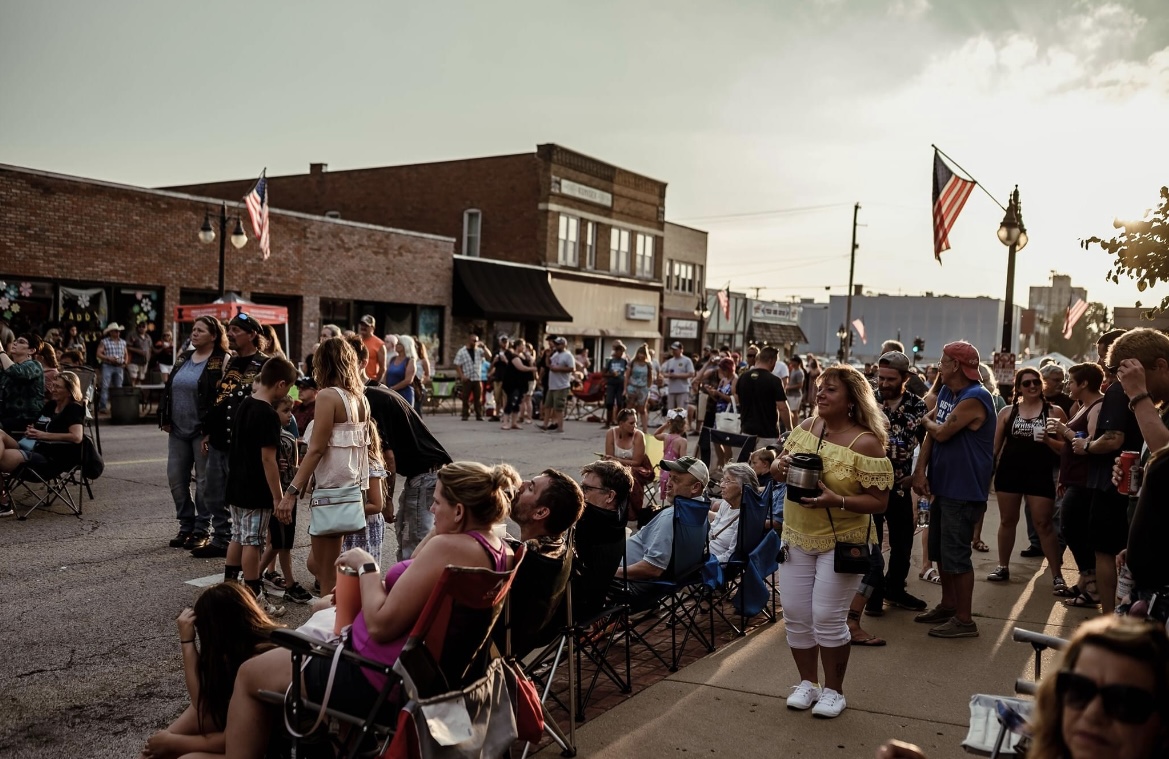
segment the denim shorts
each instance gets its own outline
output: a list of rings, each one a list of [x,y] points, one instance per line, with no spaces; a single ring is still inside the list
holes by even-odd
[[[930,515],[928,546],[930,559],[937,562],[942,573],[961,574],[973,571],[972,556],[972,543],[975,527],[987,509],[987,501],[962,501],[936,496],[929,511]]]
[[[272,509],[248,509],[230,505],[232,528],[231,540],[242,546],[251,546],[263,548],[268,537],[270,519],[272,515]]]

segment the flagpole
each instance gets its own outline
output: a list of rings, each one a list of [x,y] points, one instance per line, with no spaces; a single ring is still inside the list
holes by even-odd
[[[857,246],[856,240],[857,228],[857,218],[861,206],[858,201],[854,206],[854,213],[852,229],[852,241],[850,253],[850,270],[846,306],[846,314],[845,323],[848,334],[843,347],[843,363],[848,363],[850,355],[852,327],[852,302],[854,285],[855,257]]]
[[[931,147],[948,161],[961,171],[966,174],[975,185],[984,191],[1000,209],[1006,212],[1006,207],[1002,205],[1000,201],[992,194],[966,170],[943,151],[935,145],[931,143]]]

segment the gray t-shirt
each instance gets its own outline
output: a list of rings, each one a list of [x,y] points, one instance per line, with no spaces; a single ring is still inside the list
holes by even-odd
[[[552,354],[549,361],[550,366],[569,369],[568,373],[563,371],[559,372],[548,371],[548,384],[549,390],[564,390],[570,388],[571,380],[571,370],[575,368],[575,360],[573,356],[565,350],[558,350]]]
[[[693,374],[695,370],[692,360],[684,355],[676,358],[672,356],[662,364],[661,369],[664,374]],[[667,392],[671,394],[689,393],[690,378],[667,377]]]
[[[804,370],[798,368],[791,372],[786,384],[794,387],[786,391],[789,398],[798,395],[802,395],[805,376]]]
[[[192,358],[181,365],[171,380],[171,418],[172,434],[187,439],[194,437],[199,427],[200,421],[198,409],[198,383],[208,360],[197,362]]]

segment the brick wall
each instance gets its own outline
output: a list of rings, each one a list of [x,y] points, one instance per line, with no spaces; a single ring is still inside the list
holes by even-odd
[[[25,278],[97,285],[131,285],[164,289],[163,314],[172,314],[181,289],[213,291],[217,288],[219,240],[207,245],[196,238],[206,210],[217,207],[216,201],[0,166],[0,278]],[[443,306],[449,332],[453,242],[444,238],[275,211],[271,215],[272,256],[264,262],[254,239],[241,251],[227,244],[225,281],[228,290],[301,297],[301,345],[288,353],[304,356],[318,335],[320,297]],[[241,213],[250,239],[252,234],[242,206],[229,206],[229,214]]]

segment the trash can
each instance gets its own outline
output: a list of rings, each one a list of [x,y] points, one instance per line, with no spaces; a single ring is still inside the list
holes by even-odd
[[[110,420],[112,424],[135,424],[139,422],[140,410],[140,390],[136,387],[122,387],[120,388],[110,388],[109,392],[110,408]]]

